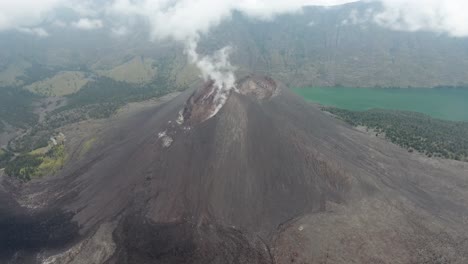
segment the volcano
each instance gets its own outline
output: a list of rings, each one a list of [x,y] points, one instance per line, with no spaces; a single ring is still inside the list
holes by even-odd
[[[468,263],[468,165],[462,162],[432,159],[402,149],[381,139],[355,129],[299,98],[280,82],[264,76],[251,75],[240,79],[234,89],[219,91],[211,81],[197,89],[187,91],[168,102],[119,119],[98,135],[98,142],[83,158],[74,153],[60,175],[29,183],[20,190],[4,181],[0,193],[0,259],[5,263],[107,263],[409,263]]]

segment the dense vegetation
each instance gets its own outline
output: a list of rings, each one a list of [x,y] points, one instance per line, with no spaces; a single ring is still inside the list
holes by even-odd
[[[13,153],[7,150],[1,149],[0,150],[0,168],[2,168],[11,160],[14,155]]]
[[[431,116],[435,118],[457,121],[468,121],[468,88],[458,87],[440,87],[432,89],[385,88],[361,88],[339,87],[331,88],[312,87],[308,88],[296,88],[294,91],[308,100],[329,106],[356,111],[362,111],[376,108],[417,112],[423,113]]]
[[[92,118],[105,118],[110,116],[120,107],[129,102],[140,101],[161,96],[178,88],[171,86],[167,80],[161,77],[148,84],[131,84],[114,80],[106,77],[99,77],[89,83],[76,93],[68,96],[68,103],[63,107],[57,109],[48,114],[44,121],[30,128],[26,134],[10,142],[9,146],[12,151],[23,153],[10,162],[6,164],[5,171],[8,175],[13,176],[25,181],[37,177],[54,172],[63,165],[65,157],[63,146],[56,146],[45,155],[30,153],[34,150],[48,145],[49,139],[55,132],[54,130],[64,125]]]
[[[10,176],[16,177],[21,180],[26,181],[30,180],[33,175],[34,175],[37,168],[42,162],[40,156],[30,155],[22,155],[18,157],[13,161],[8,163],[5,169],[5,173]]]
[[[5,169],[5,173],[10,176],[15,177],[21,180],[26,181],[30,180],[35,177],[40,177],[49,174],[53,174],[63,167],[66,158],[64,146],[62,145],[58,145],[53,147],[45,154],[35,154],[29,153],[20,155],[6,165]]]
[[[130,101],[139,101],[163,95],[167,92],[169,88],[166,83],[154,82],[143,85],[130,84],[125,82],[118,81],[105,77],[100,77],[89,83],[78,92],[69,96],[69,102],[66,108],[74,108],[88,105],[101,104],[117,104],[121,105]]]
[[[375,109],[361,112],[357,111],[352,111],[329,107],[324,108],[324,110],[333,114],[345,121],[354,126],[363,126],[373,129],[377,134],[381,134],[394,143],[408,149],[410,152],[414,150],[425,154],[430,157],[434,156],[458,160],[468,161],[468,122],[458,122],[435,119],[420,113]]]
[[[32,105],[37,96],[27,91],[11,87],[0,87],[0,133],[4,131],[5,126],[4,122],[16,127],[20,128],[24,128],[33,125],[37,122],[38,118],[33,112],[33,107]]]
[[[51,135],[54,134],[54,130],[65,125],[89,119],[107,118],[113,114],[122,106],[129,102],[141,101],[161,96],[176,90],[185,89],[185,87],[176,87],[162,75],[151,82],[147,84],[131,84],[124,82],[115,80],[105,77],[99,77],[91,81],[76,93],[67,96],[67,104],[49,113],[43,122],[34,126],[24,135],[10,142],[9,146],[13,151],[22,153],[31,151],[38,148],[46,146]],[[163,68],[159,71],[162,73]]]
[[[49,67],[38,63],[33,61],[31,67],[28,67],[25,71],[25,75],[17,79],[21,80],[23,83],[23,85],[28,85],[37,81],[40,80],[47,79],[45,78],[51,77],[57,72],[58,72],[60,68],[56,67]]]
[[[119,108],[129,102],[141,101],[156,97],[159,97],[171,91],[176,90],[165,79],[159,78],[148,84],[131,84],[124,82],[115,80],[105,77],[99,77],[86,85],[76,93],[69,96],[67,105],[56,110],[48,115],[43,126],[49,128],[56,128],[68,124],[91,118],[97,119],[100,118],[106,118],[112,115]]]
[[[15,138],[8,143],[8,148],[12,151],[19,153],[26,153],[34,150],[40,148],[47,146],[50,138],[54,133],[54,129],[52,127],[49,129],[43,128],[39,128],[43,126],[39,124],[30,129],[25,133],[21,136]]]

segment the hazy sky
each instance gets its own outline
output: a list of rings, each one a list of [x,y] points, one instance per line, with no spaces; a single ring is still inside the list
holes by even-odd
[[[42,25],[43,19],[54,17],[54,12],[60,7],[72,8],[81,17],[75,21],[66,21],[57,20],[52,23],[57,27],[71,27],[82,30],[92,30],[104,28],[117,35],[123,35],[130,30],[128,22],[132,18],[137,17],[146,20],[152,29],[152,39],[159,39],[170,38],[183,41],[196,38],[229,17],[235,10],[258,19],[272,19],[276,15],[284,13],[299,12],[303,6],[312,5],[319,5],[324,6],[341,4],[355,1],[349,0],[93,0],[0,0],[0,31],[15,30],[40,37],[46,37],[50,34]],[[362,14],[355,12],[351,14],[348,22],[373,23],[396,30],[415,31],[419,30],[432,31],[458,37],[468,37],[468,19],[465,13],[468,9],[468,1],[464,0],[365,0],[381,2],[384,7],[383,11],[370,11]]]

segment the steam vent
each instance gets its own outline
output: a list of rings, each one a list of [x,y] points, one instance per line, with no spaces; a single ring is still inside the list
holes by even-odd
[[[187,124],[198,124],[214,116],[224,105],[226,101],[231,94],[232,90],[246,96],[250,96],[259,100],[266,100],[276,95],[277,89],[277,85],[275,81],[269,77],[259,76],[249,76],[240,80],[233,89],[226,89],[226,87],[217,87],[213,81],[209,81],[204,84],[204,86],[194,92],[187,101],[182,113],[183,119]]]
[[[14,184],[3,183],[0,188],[0,229],[5,233],[0,239],[0,263],[68,264],[75,263],[117,264],[176,263],[341,263],[452,263],[429,261],[441,255],[447,255],[468,261],[466,217],[468,213],[468,196],[461,186],[468,186],[468,168],[464,165],[451,166],[436,160],[425,159],[355,129],[299,98],[280,82],[269,77],[252,75],[240,79],[233,89],[220,89],[210,82],[201,87],[184,92],[166,103],[113,119],[112,124],[95,135],[97,144],[83,157],[77,150],[59,176],[33,181],[19,190]]]

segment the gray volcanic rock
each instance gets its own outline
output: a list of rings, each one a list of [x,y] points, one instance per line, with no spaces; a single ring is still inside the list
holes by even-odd
[[[85,158],[69,163],[60,176],[31,183],[21,195],[37,194],[36,199],[44,199],[40,207],[13,214],[15,205],[6,207],[0,225],[11,230],[1,246],[0,257],[13,263],[305,263],[466,263],[468,254],[466,226],[468,217],[468,167],[465,163],[428,159],[353,129],[300,99],[280,83],[267,77],[249,76],[242,79],[215,116],[205,119],[213,109],[212,82],[197,91],[189,91],[162,106],[146,110],[120,121],[103,133],[99,143]],[[26,220],[24,225],[13,225],[11,216],[17,215],[22,220],[36,215],[55,216],[60,225],[49,223],[47,217]],[[30,242],[31,246],[20,245],[30,233],[16,233],[25,225],[40,238]]]

